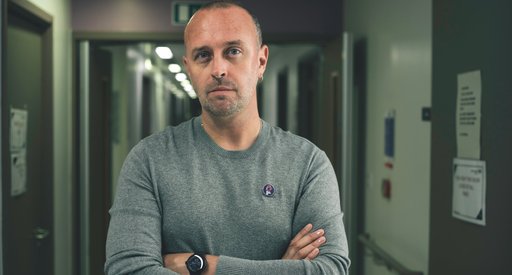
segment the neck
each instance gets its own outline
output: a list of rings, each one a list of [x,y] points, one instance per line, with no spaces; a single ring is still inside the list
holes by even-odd
[[[202,126],[205,131],[217,145],[226,150],[233,151],[240,151],[248,149],[256,140],[262,127],[262,122],[258,115],[245,118],[213,118],[210,116],[203,113],[202,116]]]

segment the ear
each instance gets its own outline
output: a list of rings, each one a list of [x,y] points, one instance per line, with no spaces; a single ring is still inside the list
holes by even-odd
[[[186,56],[183,56],[182,58],[182,62],[184,66],[186,69],[187,72],[188,70],[188,60]]]
[[[262,45],[259,50],[259,75],[262,77],[265,71],[268,59],[269,53],[269,49],[267,45]]]

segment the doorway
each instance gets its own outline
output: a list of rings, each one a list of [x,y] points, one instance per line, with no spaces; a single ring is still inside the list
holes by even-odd
[[[77,91],[74,97],[77,98],[76,107],[79,124],[76,128],[74,146],[79,151],[77,180],[80,184],[76,191],[77,199],[75,203],[78,226],[75,231],[75,241],[78,247],[80,275],[102,274],[105,261],[105,246],[109,222],[109,210],[112,204],[117,182],[117,178],[125,158],[132,147],[145,137],[170,125],[175,125],[197,114],[197,105],[184,88],[178,90],[179,83],[168,69],[168,64],[164,64],[155,57],[155,47],[162,44],[155,42],[136,42],[85,40],[75,40],[76,62]],[[177,44],[173,48],[178,56],[180,49]]]

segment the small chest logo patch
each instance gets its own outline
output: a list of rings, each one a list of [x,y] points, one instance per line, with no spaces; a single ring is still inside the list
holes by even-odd
[[[267,185],[263,186],[262,191],[263,195],[267,197],[273,197],[275,193],[275,189],[273,185],[271,184],[265,184]]]

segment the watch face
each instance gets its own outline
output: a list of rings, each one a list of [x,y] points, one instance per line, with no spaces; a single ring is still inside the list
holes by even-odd
[[[192,272],[200,271],[202,270],[204,266],[204,262],[202,258],[201,257],[197,255],[193,255],[187,262],[188,269]]]

